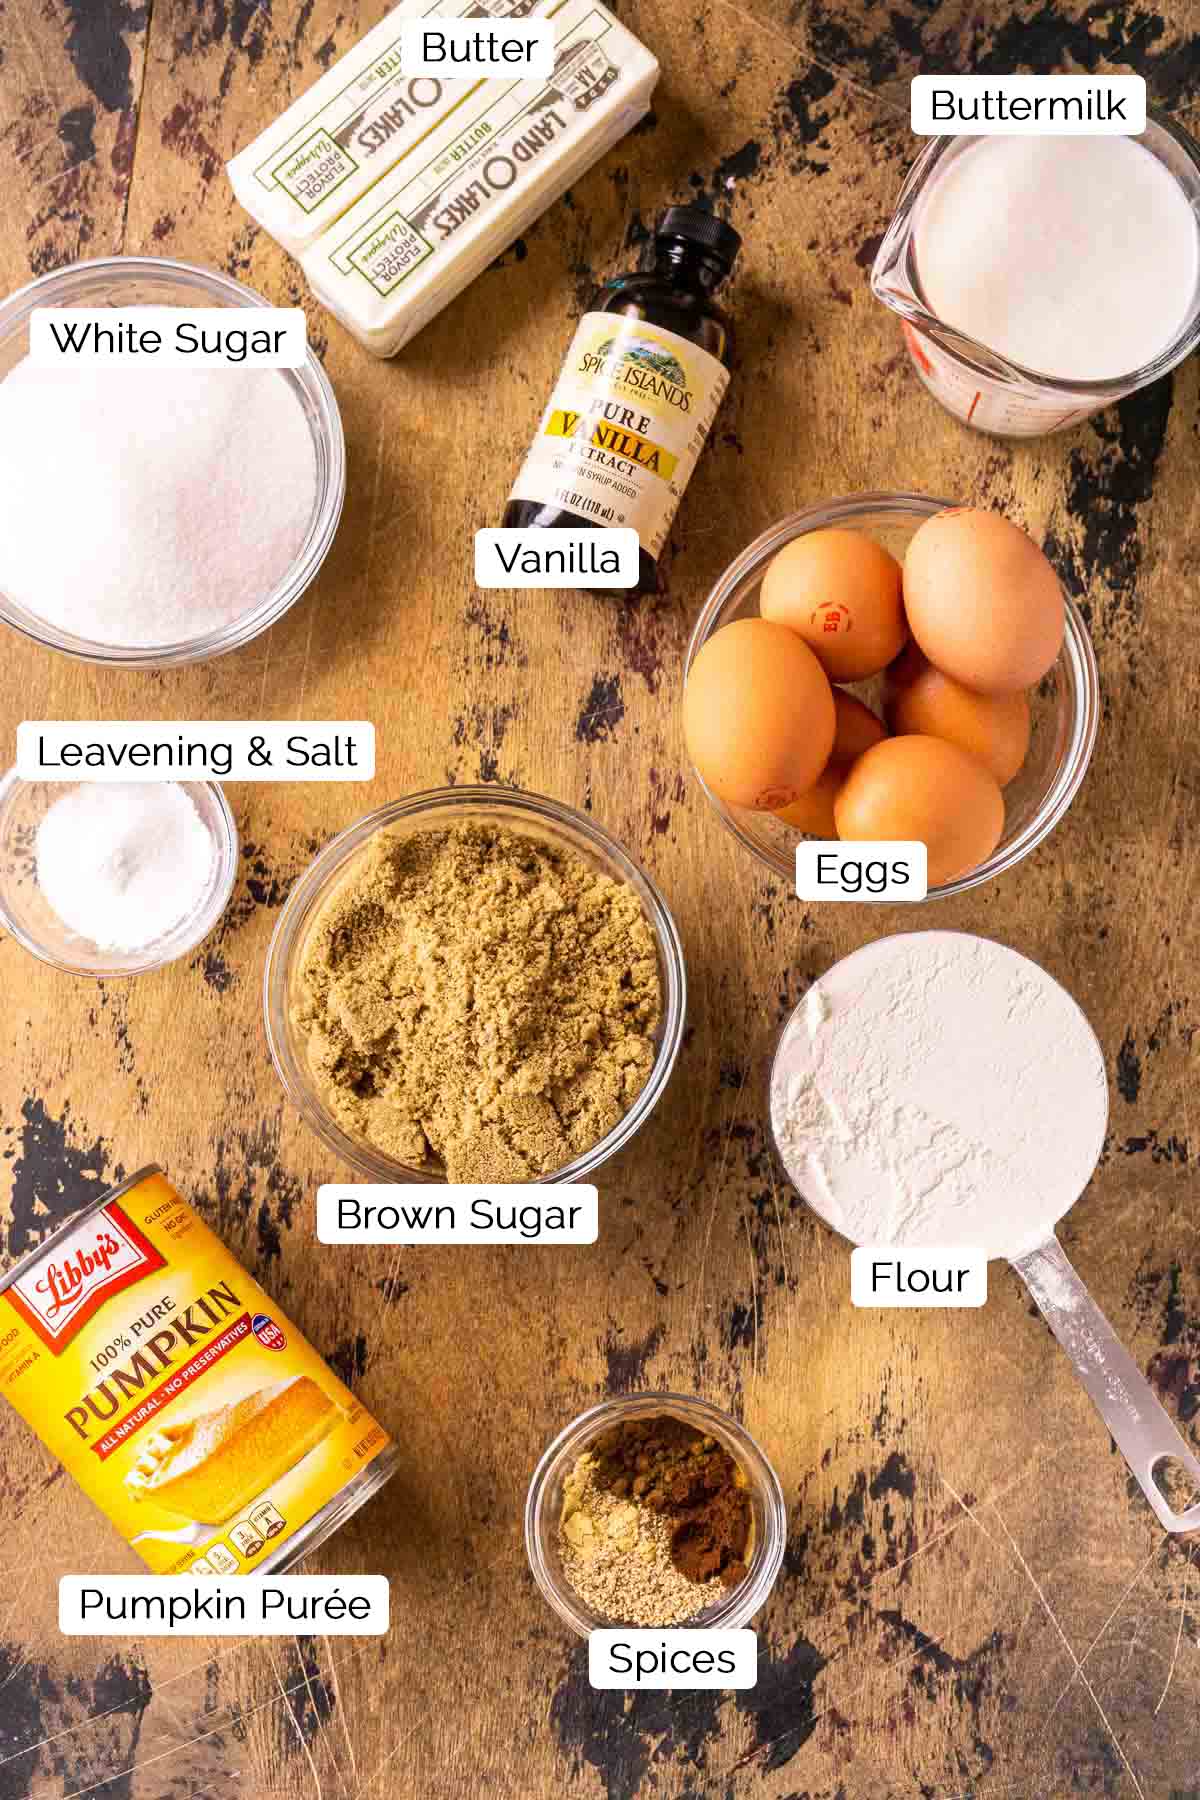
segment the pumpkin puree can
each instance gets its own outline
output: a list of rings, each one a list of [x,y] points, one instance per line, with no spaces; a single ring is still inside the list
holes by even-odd
[[[158,1169],[150,1166],[79,1211],[0,1279],[0,1389],[153,1572],[223,1575],[283,1571],[337,1528],[394,1472],[397,1451],[387,1434]]]

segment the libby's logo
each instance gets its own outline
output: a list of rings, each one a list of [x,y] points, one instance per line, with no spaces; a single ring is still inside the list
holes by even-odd
[[[52,1354],[58,1355],[107,1299],[166,1263],[162,1255],[114,1201],[79,1227],[2,1295]]]
[[[688,389],[686,371],[677,357],[651,340],[639,338],[622,338],[614,336],[609,338],[594,350],[584,352],[579,363],[579,373],[589,376],[604,376],[615,385],[660,398],[683,413],[690,411],[692,396]]]

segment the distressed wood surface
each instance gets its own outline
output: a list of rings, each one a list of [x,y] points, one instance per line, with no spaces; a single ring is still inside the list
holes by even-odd
[[[654,113],[391,365],[375,365],[307,296],[294,265],[233,204],[222,163],[385,11],[381,0],[4,0],[0,8],[0,286],[81,258],[124,250],[172,254],[230,271],[279,303],[301,303],[343,409],[351,465],[344,525],[318,585],[268,637],[208,667],[148,677],[86,669],[4,636],[0,712],[9,757],[20,717],[374,717],[380,754],[373,786],[232,786],[245,852],[230,913],[193,961],[129,984],[90,984],[53,974],[0,940],[2,1217],[10,1253],[25,1250],[72,1204],[145,1161],[158,1159],[400,1439],[404,1470],[311,1564],[390,1575],[394,1624],[386,1640],[63,1640],[54,1626],[58,1574],[138,1566],[24,1425],[0,1417],[0,1797],[473,1796],[798,1800],[1200,1794],[1200,1575],[1193,1545],[1164,1539],[1055,1344],[1004,1267],[979,1314],[858,1313],[849,1307],[847,1249],[807,1215],[775,1166],[764,1135],[764,1061],[781,1020],[814,975],[861,942],[913,923],[911,911],[802,907],[728,839],[684,775],[676,709],[681,657],[702,594],[747,539],[793,506],[860,489],[905,487],[1006,509],[1045,541],[1091,623],[1105,684],[1099,749],[1076,807],[1042,849],[1005,879],[921,914],[919,923],[987,932],[1041,961],[1078,996],[1102,1037],[1112,1078],[1112,1130],[1099,1173],[1063,1228],[1070,1255],[1185,1430],[1200,1442],[1200,1232],[1191,1094],[1200,999],[1193,886],[1200,789],[1196,730],[1197,362],[1066,436],[1025,447],[968,434],[934,406],[909,372],[892,319],[870,299],[865,275],[909,158],[907,78],[922,69],[1142,70],[1159,105],[1200,125],[1200,40],[1194,3],[807,0],[622,0],[620,10],[664,64]],[[590,1250],[320,1251],[313,1240],[314,1187],[339,1172],[281,1099],[258,1021],[262,955],[288,885],[326,836],[372,806],[420,787],[470,778],[518,784],[588,807],[649,864],[678,915],[693,988],[688,1039],[667,1097],[637,1143],[603,1174],[601,1241]],[[695,1390],[738,1411],[779,1468],[791,1515],[787,1565],[759,1627],[759,1685],[740,1694],[594,1695],[584,1657],[533,1590],[520,1538],[526,1479],[548,1438],[588,1402],[645,1384]],[[747,242],[732,294],[741,345],[730,401],[678,521],[669,596],[626,608],[577,593],[478,593],[470,581],[472,532],[495,521],[592,281],[626,265],[658,207],[697,194],[729,213]]]

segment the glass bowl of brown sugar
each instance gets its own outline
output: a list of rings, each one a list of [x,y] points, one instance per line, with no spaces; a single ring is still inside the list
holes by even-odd
[[[546,1601],[564,1622],[583,1637],[602,1627],[740,1628],[765,1605],[780,1571],[787,1538],[787,1513],[779,1478],[759,1445],[732,1415],[696,1396],[650,1392],[606,1400],[581,1414],[556,1437],[542,1456],[530,1484],[525,1511],[525,1543],[533,1576]],[[689,1458],[699,1473],[689,1479]]]
[[[371,812],[331,840],[293,887],[272,937],[263,978],[266,1031],[272,1059],[287,1094],[316,1135],[346,1164],[376,1182],[566,1182],[584,1179],[626,1145],[647,1119],[666,1087],[682,1041],[687,991],[682,945],[668,905],[648,875],[596,820],[547,797],[489,786],[462,786],[419,793]],[[568,965],[576,939],[594,977],[595,1007],[586,979],[571,987]],[[489,937],[484,914],[511,906],[513,923]],[[362,948],[378,917],[392,941]],[[497,964],[507,958],[508,986],[492,968],[491,942]],[[500,1043],[494,1068],[477,1054]],[[528,1064],[514,1060],[517,1041],[528,1046]],[[488,843],[499,847],[492,862],[480,860]],[[604,915],[604,933],[592,930],[596,913]],[[504,1166],[511,1150],[524,1166]]]

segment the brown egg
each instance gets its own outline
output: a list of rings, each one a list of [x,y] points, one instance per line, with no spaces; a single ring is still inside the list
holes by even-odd
[[[833,743],[835,718],[832,690],[820,664],[802,640],[782,626],[759,618],[744,618],[723,626],[702,646],[691,667],[683,696],[683,729],[689,756],[709,789],[728,804],[776,811],[813,786],[828,760]]]
[[[835,802],[851,766],[848,762],[831,760],[812,787],[787,806],[778,810],[780,819],[802,833],[827,840],[836,840]]]
[[[888,735],[884,724],[864,703],[851,694],[835,690],[833,695],[835,710],[835,732],[831,761],[849,763]]]
[[[900,651],[908,635],[901,596],[901,570],[896,560],[870,538],[854,530],[828,529],[809,532],[784,546],[769,563],[760,588],[760,608],[763,618],[785,625],[810,644],[832,681],[854,681],[879,672]]]
[[[975,692],[1011,694],[1035,686],[1057,658],[1064,632],[1064,602],[1058,579],[1043,553],[1021,529],[998,514],[970,509],[953,509],[939,513],[921,525],[910,542],[904,565],[904,602],[913,637],[933,665]]]
[[[851,768],[834,804],[838,836],[846,840],[923,840],[928,850],[928,881],[931,888],[970,872],[989,856],[1003,835],[1004,803],[998,782],[980,762],[954,745],[931,736],[890,737],[866,752]]]
[[[950,742],[982,761],[1003,788],[1022,768],[1030,742],[1031,722],[1028,699],[1024,693],[989,695],[977,693],[934,668],[912,645],[888,673],[886,717],[894,735],[923,734]]]

